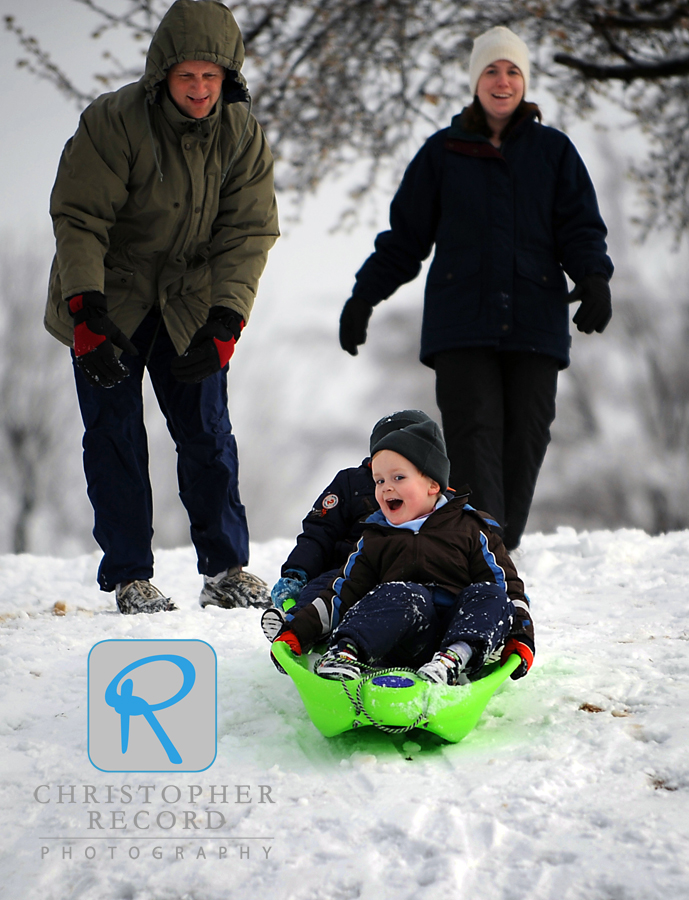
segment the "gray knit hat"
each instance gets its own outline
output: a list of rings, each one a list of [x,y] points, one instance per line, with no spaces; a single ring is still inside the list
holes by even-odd
[[[374,427],[371,434],[369,447],[371,456],[374,446],[384,437],[391,432],[412,424],[431,421],[429,416],[421,410],[409,409],[395,412],[392,414],[384,417],[377,422]]]
[[[399,453],[414,465],[424,474],[438,482],[442,491],[447,490],[450,471],[450,463],[446,453],[446,445],[439,426],[432,420],[427,418],[424,422],[415,423],[388,433],[373,446],[371,455],[385,449]]]

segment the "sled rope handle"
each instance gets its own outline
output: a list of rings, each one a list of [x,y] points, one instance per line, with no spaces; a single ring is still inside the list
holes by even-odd
[[[364,684],[376,677],[387,674],[404,672],[416,675],[416,670],[402,667],[394,667],[383,669],[378,669],[362,665],[362,669],[371,670],[359,681],[356,691],[356,697],[352,696],[345,679],[339,679],[345,693],[352,704],[357,715],[363,716],[369,724],[386,733],[395,734],[406,733],[415,728],[428,724],[427,709],[422,710],[416,720],[408,726],[388,726],[375,720],[371,714],[365,709],[361,695]]]

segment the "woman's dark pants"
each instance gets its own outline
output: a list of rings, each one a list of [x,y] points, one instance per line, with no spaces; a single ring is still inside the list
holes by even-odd
[[[550,427],[555,417],[555,402],[559,361],[553,357],[538,353],[503,351],[487,348],[470,348],[440,352],[434,358],[436,377],[436,395],[451,465],[451,486],[456,489],[467,483],[472,491],[469,501],[473,507],[490,513],[503,527],[504,541],[508,551],[518,546],[525,529],[538,476],[550,439]]]

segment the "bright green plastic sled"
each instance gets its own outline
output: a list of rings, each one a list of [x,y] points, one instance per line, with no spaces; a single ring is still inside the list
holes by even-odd
[[[359,679],[344,682],[321,678],[311,670],[310,660],[317,658],[318,654],[293,655],[285,641],[272,644],[272,654],[295,684],[312,722],[324,736],[331,737],[352,729],[370,725],[390,733],[398,733],[417,728],[429,731],[450,742],[459,742],[474,728],[492,695],[521,663],[519,655],[512,654],[504,665],[493,668],[484,677],[465,685],[450,687],[431,684],[417,677],[409,670],[391,668],[371,671]]]

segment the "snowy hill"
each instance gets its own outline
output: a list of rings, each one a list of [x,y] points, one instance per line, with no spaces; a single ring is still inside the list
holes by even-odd
[[[689,531],[652,538],[639,531],[579,533],[562,528],[555,535],[528,535],[517,562],[533,604],[538,648],[535,666],[527,679],[508,683],[492,700],[478,726],[460,745],[446,745],[426,733],[392,737],[361,731],[326,740],[312,726],[290,681],[271,666],[257,611],[202,610],[196,605],[200,582],[191,548],[158,552],[155,583],[179,604],[179,613],[124,618],[116,613],[112,597],[95,589],[96,554],[69,560],[28,556],[0,558],[0,742],[2,758],[0,893],[1,900],[263,900],[325,900],[469,897],[485,900],[644,900],[689,898],[689,673],[687,612]],[[197,638],[213,645],[218,658],[218,756],[209,770],[192,774],[125,774],[100,772],[87,759],[87,654],[100,640]],[[184,809],[206,810],[212,786],[228,786],[221,837],[181,824]],[[253,547],[251,569],[272,583],[291,542],[280,540]],[[87,830],[87,811],[98,809],[128,829]],[[135,832],[132,816],[143,809],[149,828]],[[269,786],[272,802],[258,803],[259,785]],[[202,787],[200,798],[190,801],[189,785]],[[90,803],[84,804],[84,785],[93,787]],[[108,787],[118,800],[107,804]]]

